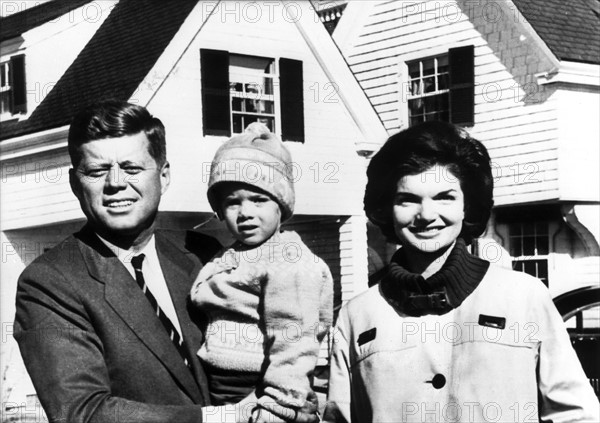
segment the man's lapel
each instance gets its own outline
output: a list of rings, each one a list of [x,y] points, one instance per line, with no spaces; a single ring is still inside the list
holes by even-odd
[[[114,254],[94,235],[84,234],[81,238],[84,243],[82,247],[82,253],[87,264],[90,275],[99,281],[105,284],[105,298],[107,302],[131,329],[145,346],[151,350],[194,401],[200,403],[202,397],[199,389],[190,371],[184,363],[179,353],[173,344],[144,294],[128,271]],[[173,271],[165,272],[163,267],[164,276],[168,283]],[[173,297],[176,309],[179,307],[178,301]],[[157,242],[157,247],[162,266],[162,258]],[[180,253],[182,259],[187,260],[184,256]]]
[[[162,270],[177,314],[188,354],[191,359],[192,369],[203,396],[208,402],[208,388],[206,384],[206,376],[196,355],[203,341],[202,333],[196,323],[191,320],[190,313],[189,293],[200,266],[199,260],[192,260],[193,254],[180,249],[158,231],[155,237],[157,251]]]

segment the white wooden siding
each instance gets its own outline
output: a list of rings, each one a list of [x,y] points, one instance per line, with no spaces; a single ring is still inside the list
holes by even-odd
[[[53,224],[83,218],[78,202],[70,190],[68,171],[70,167],[70,160],[65,148],[40,155],[28,156],[8,161],[2,161],[2,201],[0,205],[0,212],[2,219],[2,229],[7,230]]]
[[[537,46],[507,3],[495,1],[493,11],[485,7],[485,2],[451,1],[406,2],[398,0],[373,2],[359,30],[345,53],[349,64],[377,110],[388,131],[396,132],[406,125],[406,75],[400,74],[401,65],[409,61],[445,53],[451,48],[466,45],[475,45],[475,125],[469,131],[488,146],[497,174],[495,201],[497,205],[555,199],[559,196],[558,152],[559,119],[556,101],[552,97],[554,89],[536,84],[534,74],[551,70],[552,63]],[[535,178],[529,177],[525,168],[535,166]],[[514,173],[521,166],[520,175],[515,182]],[[491,20],[490,12],[502,14]]]
[[[295,59],[303,61],[305,143],[286,143],[292,154],[298,174],[296,185],[296,215],[350,215],[362,212],[362,195],[365,183],[364,159],[357,155],[355,143],[361,139],[360,131],[340,99],[331,83],[313,55],[295,24],[284,19],[281,13],[274,13],[271,20],[267,12],[255,23],[236,18],[235,13],[226,14],[218,12],[210,17],[178,62],[176,67],[149,104],[150,110],[162,119],[167,129],[169,158],[173,172],[173,183],[163,202],[164,210],[181,211],[210,211],[206,196],[207,173],[214,153],[226,137],[203,137],[199,49],[204,48],[226,50],[231,53]]]

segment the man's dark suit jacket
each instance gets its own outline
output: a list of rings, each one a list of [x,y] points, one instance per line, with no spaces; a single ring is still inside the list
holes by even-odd
[[[201,422],[201,405],[209,405],[206,378],[196,354],[203,337],[188,302],[189,290],[200,268],[219,248],[217,240],[195,233],[157,231],[155,235],[158,256],[178,317],[191,361],[191,371],[184,363],[143,293],[122,262],[85,226],[82,231],[71,236],[27,267],[19,279],[16,303],[15,337],[41,403],[51,421],[74,422],[178,422]]]

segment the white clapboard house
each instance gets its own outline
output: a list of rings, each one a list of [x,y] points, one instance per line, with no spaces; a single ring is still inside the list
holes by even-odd
[[[488,259],[537,276],[547,284],[554,297],[582,286],[599,284],[600,257],[599,238],[600,224],[599,148],[600,68],[599,7],[597,2],[582,0],[569,2],[532,0],[472,1],[397,1],[333,2],[321,12],[324,23],[335,21],[333,37],[378,113],[387,130],[392,133],[423,120],[439,119],[459,124],[484,143],[491,154],[495,179],[495,210],[487,232],[479,243],[479,254]]]
[[[582,0],[563,1],[557,0],[456,0],[324,1],[319,14],[390,133],[425,120],[445,120],[461,125],[486,145],[492,158],[495,181],[495,208],[487,231],[475,245],[475,252],[492,262],[537,276],[546,284],[569,328],[573,344],[596,391],[600,398],[600,369],[598,358],[600,351],[600,127],[599,123],[600,109],[600,7],[598,1]],[[386,262],[392,249],[379,241],[375,231],[369,231],[370,263],[374,269]]]

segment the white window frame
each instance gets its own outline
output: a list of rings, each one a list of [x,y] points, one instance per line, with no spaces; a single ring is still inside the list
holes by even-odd
[[[281,125],[280,102],[278,58],[272,57],[262,57],[239,54],[230,52],[229,78],[230,84],[230,127],[232,135],[239,134],[243,132],[247,124],[243,124],[240,132],[236,132],[234,125],[234,116],[254,116],[272,119],[273,123],[271,131],[281,137]],[[246,58],[257,58],[271,61],[272,73],[257,73],[249,68],[248,73],[232,71],[232,67],[231,61],[237,58],[241,59]],[[273,105],[273,113],[240,111],[233,110],[233,98],[238,98],[246,100],[265,101],[271,101]],[[241,82],[244,86],[244,91],[239,91],[232,89],[234,84],[241,83],[234,80],[238,75],[243,78],[250,78],[250,82],[246,81]],[[258,98],[256,93],[251,93],[245,92],[245,86],[254,83],[259,86]],[[267,79],[271,80],[272,94],[266,94],[266,87],[264,81]],[[260,81],[255,82],[251,79],[259,77]],[[239,68],[244,66],[235,66]]]
[[[5,110],[0,110],[0,117],[4,119],[5,118],[14,116],[12,93],[14,89],[12,82],[12,77],[11,60],[4,60],[0,62],[0,92],[3,95],[8,92],[8,104]],[[2,84],[2,78],[5,81]]]
[[[552,249],[550,233],[550,226],[549,222],[532,221],[534,222],[516,222],[508,224],[509,248],[513,269],[515,268],[515,263],[522,263],[538,261],[544,261],[546,264],[546,278],[538,276],[537,271],[535,275],[532,275],[545,282],[546,285],[549,286],[550,272],[550,263],[549,256]],[[518,239],[521,243],[520,251],[523,252],[523,239],[526,237],[533,237],[534,241],[534,253],[531,255],[512,256],[512,251],[513,243]],[[546,254],[540,254],[537,241],[539,237],[547,237],[548,248]],[[533,224],[534,231],[533,235],[523,235],[524,230],[523,226],[526,224]],[[511,235],[511,228],[515,225],[520,225],[521,229],[521,235]],[[545,233],[538,233],[538,227],[539,223],[545,225]],[[514,269],[519,271],[525,271]]]
[[[410,103],[412,100],[425,99],[425,98],[445,94],[448,96],[448,110],[446,111],[449,116],[449,97],[450,93],[449,84],[449,67],[448,69],[449,54],[447,50],[446,52],[426,57],[414,59],[406,62],[405,73],[406,71],[407,90],[406,113],[408,126],[411,126],[411,122]],[[433,92],[424,93],[424,79],[434,77],[435,87]],[[423,75],[423,63],[430,60],[434,60],[434,74]],[[419,67],[419,74],[416,78],[412,78],[410,74],[411,65],[416,63],[418,63]],[[447,75],[448,80],[446,88],[442,89],[439,88],[439,75]],[[445,59],[447,68],[446,72],[440,73],[439,70],[439,61],[443,58]],[[418,89],[419,94],[412,94],[413,81],[418,81],[419,88]]]

